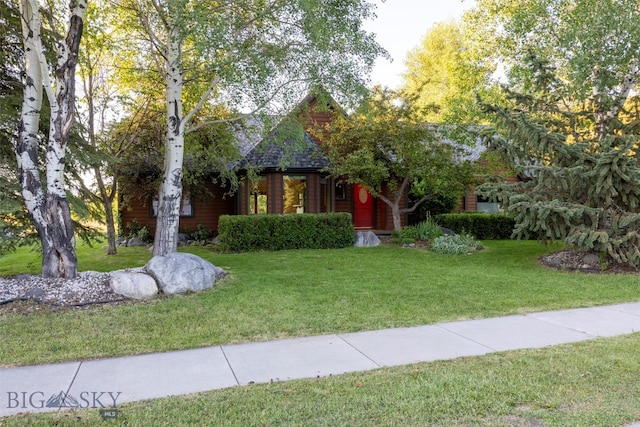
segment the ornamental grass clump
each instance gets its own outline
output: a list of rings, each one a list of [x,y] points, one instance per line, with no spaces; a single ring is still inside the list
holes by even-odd
[[[436,222],[431,215],[427,215],[424,221],[421,222],[416,225],[415,226],[417,236],[417,240],[427,241],[432,240],[443,235],[443,233],[440,227]]]
[[[431,245],[431,250],[437,253],[455,255],[472,253],[483,249],[482,244],[469,234],[464,234],[460,235],[456,234],[454,235],[446,235],[436,238]]]

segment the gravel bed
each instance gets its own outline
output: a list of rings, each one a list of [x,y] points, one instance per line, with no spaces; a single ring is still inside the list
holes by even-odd
[[[80,306],[101,303],[124,301],[123,297],[113,292],[109,283],[109,273],[91,271],[80,272],[75,279],[46,279],[36,275],[21,275],[13,277],[0,277],[0,304],[21,300],[31,300],[57,306]]]

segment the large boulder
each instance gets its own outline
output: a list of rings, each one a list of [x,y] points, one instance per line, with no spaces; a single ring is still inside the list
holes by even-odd
[[[114,292],[125,297],[135,299],[149,299],[154,297],[158,292],[158,287],[154,278],[146,274],[140,272],[119,270],[120,271],[115,271],[110,274],[110,285]]]
[[[357,232],[356,234],[355,247],[372,247],[380,245],[381,241],[374,232],[370,231],[364,232]]]
[[[162,292],[166,294],[183,294],[190,291],[196,292],[208,289],[214,286],[216,278],[216,269],[214,265],[207,261],[195,255],[187,253],[172,253],[165,256],[156,256],[151,259],[145,267],[146,271],[154,278]]]

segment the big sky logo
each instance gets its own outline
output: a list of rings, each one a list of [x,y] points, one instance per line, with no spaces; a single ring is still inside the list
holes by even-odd
[[[31,408],[36,409],[49,408],[53,409],[72,408],[100,408],[113,407],[117,406],[117,400],[122,392],[84,391],[75,396],[62,391],[52,395],[47,399],[45,394],[39,391],[31,392],[7,392],[7,409],[14,409],[16,408],[25,409]]]

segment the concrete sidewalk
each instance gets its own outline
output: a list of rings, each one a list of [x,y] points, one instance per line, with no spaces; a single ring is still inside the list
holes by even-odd
[[[462,321],[415,327],[299,338],[268,342],[218,346],[206,348],[90,361],[0,369],[0,416],[26,412],[47,411],[77,407],[101,408],[132,401],[184,394],[248,384],[304,378],[312,378],[414,363],[479,355],[500,351],[542,347],[631,333],[640,331],[640,302],[607,306],[538,313],[477,320]]]

